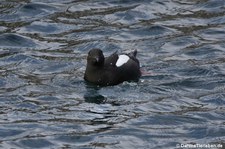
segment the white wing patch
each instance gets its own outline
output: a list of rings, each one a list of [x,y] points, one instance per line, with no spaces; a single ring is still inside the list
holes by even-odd
[[[130,58],[126,55],[119,55],[119,57],[116,63],[116,66],[119,67],[126,63]]]

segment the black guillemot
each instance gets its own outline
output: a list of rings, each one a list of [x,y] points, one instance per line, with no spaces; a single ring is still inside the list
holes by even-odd
[[[102,86],[107,86],[116,85],[125,81],[138,81],[141,75],[139,60],[136,57],[137,52],[136,50],[132,52],[131,53],[118,55],[116,52],[111,55],[108,57],[104,57],[102,50],[96,48],[89,51],[87,59],[87,64],[85,72],[84,77],[85,80],[91,83]]]

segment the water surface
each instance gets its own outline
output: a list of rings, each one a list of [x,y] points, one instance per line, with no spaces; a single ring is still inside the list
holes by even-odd
[[[78,0],[25,0],[17,1],[1,0],[0,5],[0,148],[107,148],[111,149],[120,148],[141,148],[146,149],[153,148],[172,149],[184,144],[205,144],[225,146],[225,91],[225,0],[142,0],[138,1],[132,0],[128,1],[110,0],[105,1],[93,0],[82,1]],[[149,74],[142,76],[138,83],[131,83],[125,82],[119,85],[101,88],[87,84],[82,80],[85,69],[87,52],[92,48],[101,48],[107,56],[116,51],[121,52],[128,52],[138,48],[138,58],[141,63],[142,69]]]

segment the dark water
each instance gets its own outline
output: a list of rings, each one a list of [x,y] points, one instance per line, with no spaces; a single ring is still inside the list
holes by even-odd
[[[9,0],[0,0],[0,148],[79,148],[138,149],[175,148],[179,145],[192,144],[200,144],[221,145],[213,148],[225,148],[225,33],[225,0],[219,0],[110,0],[106,1],[94,0]],[[98,47],[102,49],[107,56],[117,50],[121,52],[128,52],[134,49],[138,49],[138,57],[142,65],[142,69],[150,74],[141,77],[138,83],[125,83],[115,86],[100,88],[87,85],[83,79],[86,62],[86,56],[89,49]]]

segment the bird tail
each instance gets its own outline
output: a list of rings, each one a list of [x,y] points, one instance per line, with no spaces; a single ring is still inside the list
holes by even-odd
[[[136,58],[137,52],[136,48],[134,51],[128,54],[130,57]]]

